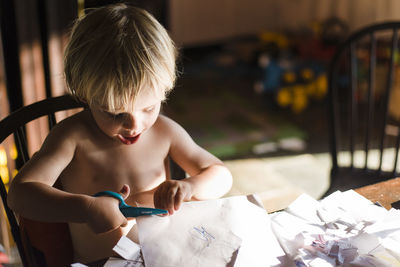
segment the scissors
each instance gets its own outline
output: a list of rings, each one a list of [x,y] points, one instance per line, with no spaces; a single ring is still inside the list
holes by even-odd
[[[147,215],[154,215],[167,214],[168,212],[167,210],[151,208],[139,207],[134,207],[127,205],[122,196],[119,194],[115,192],[111,191],[104,191],[94,194],[95,197],[104,196],[113,197],[119,200],[120,201],[119,208],[122,214],[126,217],[137,217]]]

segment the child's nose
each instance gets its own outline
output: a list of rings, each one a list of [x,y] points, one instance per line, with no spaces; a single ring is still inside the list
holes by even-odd
[[[126,129],[131,130],[135,130],[137,128],[138,124],[138,118],[136,117],[132,114],[127,114],[123,122],[123,127]]]

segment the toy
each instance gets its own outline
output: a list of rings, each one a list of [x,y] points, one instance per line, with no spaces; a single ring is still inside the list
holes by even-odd
[[[287,107],[291,106],[293,112],[298,113],[304,110],[308,105],[310,98],[318,100],[322,99],[325,95],[327,91],[327,81],[325,71],[325,67],[315,62],[307,62],[303,63],[290,58],[278,59],[265,54],[260,56],[260,67],[263,68],[263,79],[254,86],[257,93],[269,95],[269,97],[274,97],[277,104],[282,107]]]
[[[320,100],[327,94],[326,61],[327,56],[332,54],[332,50],[324,51],[324,47],[318,47],[318,43],[313,38],[309,39],[303,38],[300,47],[294,38],[293,42],[289,43],[288,38],[284,38],[278,34],[263,34],[260,38],[263,42],[267,41],[264,47],[264,50],[259,57],[258,64],[262,71],[262,79],[255,84],[254,89],[258,94],[262,94],[269,98],[273,98],[277,105],[284,108],[289,107],[295,113],[300,113],[307,107],[312,100]],[[312,44],[313,51],[320,50],[315,55],[324,55],[321,60],[313,58],[306,58],[310,55],[302,48]]]

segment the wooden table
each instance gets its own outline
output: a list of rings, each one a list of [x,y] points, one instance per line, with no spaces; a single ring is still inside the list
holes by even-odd
[[[396,202],[400,200],[400,177],[375,184],[355,189],[355,191],[373,202],[378,202],[387,209],[389,209],[392,207],[392,203]]]

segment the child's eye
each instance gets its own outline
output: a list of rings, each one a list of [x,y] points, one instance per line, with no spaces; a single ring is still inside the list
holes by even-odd
[[[154,110],[155,108],[155,106],[151,106],[147,108],[146,107],[145,112],[150,112]]]

